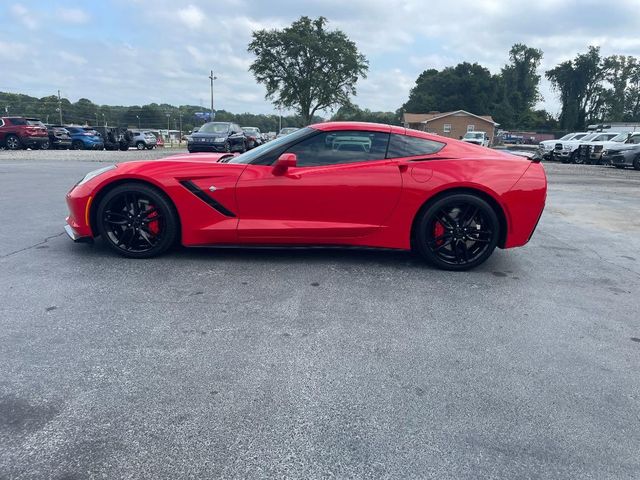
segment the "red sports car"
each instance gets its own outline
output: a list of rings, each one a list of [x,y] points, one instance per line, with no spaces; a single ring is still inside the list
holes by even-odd
[[[496,248],[520,247],[529,241],[544,208],[547,184],[543,166],[535,161],[427,133],[387,125],[347,122],[328,122],[307,127],[239,155],[221,154],[200,154],[169,157],[163,160],[137,161],[110,166],[89,173],[66,195],[70,212],[65,229],[74,241],[88,241],[101,235],[108,246],[126,257],[145,258],[163,253],[178,242],[185,246],[232,245],[343,245],[414,250],[437,267],[452,270],[466,270],[484,262]]]

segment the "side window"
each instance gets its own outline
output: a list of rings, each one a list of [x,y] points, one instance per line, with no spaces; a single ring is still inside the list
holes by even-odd
[[[444,124],[443,131],[443,133],[451,133],[452,128],[451,124]]]
[[[640,142],[640,135],[634,135],[629,139],[628,143],[635,144],[639,144]]]
[[[475,125],[472,124],[467,126],[467,132],[474,132],[475,130]]]
[[[389,145],[387,156],[387,158],[399,158],[433,154],[441,150],[446,144],[423,138],[409,136],[407,135],[392,134]]]
[[[360,131],[334,131],[330,132],[324,132],[302,141],[288,148],[286,153],[296,153],[298,166],[304,167],[351,163],[385,159],[389,137],[388,133]]]

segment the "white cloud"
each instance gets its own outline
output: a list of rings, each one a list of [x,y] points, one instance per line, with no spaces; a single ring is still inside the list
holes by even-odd
[[[15,18],[26,27],[31,30],[38,28],[39,24],[34,13],[30,11],[25,7],[21,4],[15,4],[11,6],[10,11],[14,18]]]
[[[185,8],[178,10],[178,18],[183,24],[189,28],[199,29],[204,23],[206,19],[206,17],[202,10],[196,6],[191,4]]]
[[[67,8],[65,9],[58,9],[56,13],[58,18],[62,21],[67,23],[76,24],[82,24],[87,23],[90,17],[87,12],[83,10],[75,8]]]
[[[71,53],[67,51],[59,51],[58,56],[63,60],[78,66],[81,66],[87,64],[87,59],[79,55]]]

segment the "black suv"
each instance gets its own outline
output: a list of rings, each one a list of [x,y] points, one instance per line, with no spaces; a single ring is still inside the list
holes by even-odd
[[[48,134],[49,138],[49,148],[54,149],[70,149],[72,145],[72,140],[68,130],[64,127],[59,125],[47,125]]]
[[[187,143],[188,152],[231,152],[235,151],[243,153],[247,150],[248,140],[243,130],[237,124],[228,122],[209,122],[200,127],[198,131],[188,136]]]

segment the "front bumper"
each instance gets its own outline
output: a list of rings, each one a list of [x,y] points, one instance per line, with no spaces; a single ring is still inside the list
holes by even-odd
[[[194,142],[192,143],[188,143],[187,147],[189,151],[194,152],[225,152],[226,150],[224,144],[216,143],[204,143]]]
[[[608,161],[611,165],[626,166],[633,166],[633,156],[631,155],[628,156],[623,154],[615,154],[613,155],[604,155],[602,160]]]
[[[50,144],[52,148],[63,148],[63,149],[67,148],[71,148],[72,144],[72,143],[71,139],[54,139],[50,141]]]
[[[91,191],[85,186],[75,186],[65,197],[68,208],[69,214],[66,219],[65,231],[74,242],[91,242],[94,236],[90,224],[90,217],[92,201]]]

